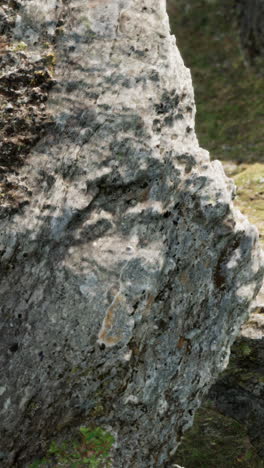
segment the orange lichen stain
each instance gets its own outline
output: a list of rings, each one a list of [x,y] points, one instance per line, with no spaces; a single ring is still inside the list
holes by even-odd
[[[178,342],[177,347],[178,349],[182,349],[186,344],[186,348],[188,355],[191,351],[191,344],[189,339],[187,339],[183,336],[181,336]]]
[[[190,280],[188,274],[185,272],[183,272],[179,274],[179,280],[184,284],[190,283],[189,282]]]
[[[144,190],[140,193],[139,197],[139,201],[142,202],[147,201],[149,197],[150,188],[148,188]]]
[[[106,313],[101,329],[99,333],[98,340],[99,342],[104,344],[107,346],[112,346],[114,345],[121,340],[120,336],[115,337],[111,337],[107,336],[110,332],[113,326],[115,315],[115,309],[118,304],[124,300],[122,296],[119,293],[114,299],[112,303],[109,307]]]
[[[182,349],[184,345],[185,345],[187,341],[185,337],[181,336],[178,342],[177,347],[178,349]]]
[[[107,331],[107,329],[111,329],[113,324],[114,314],[114,305],[108,309],[106,316],[104,320],[104,327]]]
[[[144,312],[144,314],[148,314],[150,312],[153,302],[154,304],[155,296],[150,294],[149,294],[146,305]]]
[[[4,36],[0,36],[0,55],[4,54],[6,51],[8,47],[8,45],[5,37]]]
[[[119,342],[121,341],[121,337],[119,336],[115,336],[111,337],[105,337],[103,341],[104,345],[110,347],[115,345]]]
[[[186,287],[187,291],[191,291],[193,286],[192,285],[189,275],[187,271],[184,271],[180,273],[178,279],[179,277],[180,282]]]

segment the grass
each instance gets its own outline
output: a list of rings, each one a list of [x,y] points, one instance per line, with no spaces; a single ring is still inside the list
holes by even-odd
[[[256,451],[252,446],[245,430],[243,426],[233,419],[225,416],[209,408],[204,407],[197,412],[192,429],[185,434],[182,444],[178,450],[175,461],[178,465],[188,468],[264,468],[264,462],[256,455]]]
[[[264,162],[264,146],[263,131],[261,120],[264,116],[264,100],[260,98],[264,93],[263,77],[247,66],[239,45],[237,27],[229,0],[217,0],[213,1],[203,0],[182,1],[168,0],[168,10],[171,15],[171,25],[186,65],[191,68],[196,98],[197,111],[196,126],[200,144],[211,152],[212,157],[222,160],[234,160],[239,163]]]
[[[243,213],[247,215],[250,221],[259,228],[261,245],[264,247],[264,164],[256,163],[251,165],[245,165],[243,170],[241,172],[234,176],[234,180],[237,187],[237,205]]]

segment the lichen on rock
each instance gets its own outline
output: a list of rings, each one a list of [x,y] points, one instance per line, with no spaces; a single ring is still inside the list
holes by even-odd
[[[165,467],[177,447],[183,433],[192,423],[194,413],[211,384],[227,363],[230,347],[262,282],[263,261],[258,242],[258,232],[233,207],[234,187],[217,161],[211,163],[207,152],[199,147],[194,128],[195,105],[190,73],[185,67],[170,31],[164,0],[103,0],[58,2],[56,10],[53,1],[49,0],[39,23],[30,24],[30,10],[22,6],[18,31],[34,30],[28,36],[28,44],[52,37],[56,46],[55,84],[49,94],[46,107],[54,122],[31,151],[19,173],[25,187],[30,187],[31,197],[28,203],[18,207],[3,224],[1,242],[1,268],[5,273],[1,281],[1,359],[4,371],[1,377],[1,448],[4,466],[27,466],[28,461],[48,443],[57,431],[79,424],[102,427],[116,434],[113,467]],[[32,0],[31,6],[39,7],[39,0]],[[57,35],[57,27],[64,29]]]

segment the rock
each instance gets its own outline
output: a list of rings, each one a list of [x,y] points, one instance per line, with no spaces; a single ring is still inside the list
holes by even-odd
[[[4,108],[5,112],[13,112],[14,108],[12,104],[10,103],[8,103],[5,108],[5,110]]]
[[[184,432],[191,424],[202,397],[228,362],[230,347],[263,280],[263,259],[258,243],[258,233],[233,206],[234,187],[218,161],[210,162],[208,153],[200,148],[194,130],[195,107],[190,72],[186,69],[170,32],[164,0],[100,0],[69,2],[54,9],[50,0],[35,26],[40,51],[47,34],[56,39],[56,84],[51,90],[46,105],[54,122],[26,158],[18,176],[27,194],[26,202],[16,205],[1,226],[1,364],[3,369],[0,386],[1,419],[0,450],[4,455],[3,467],[25,467],[36,454],[40,454],[56,435],[78,424],[107,428],[116,439],[113,461],[114,467],[165,467],[175,452]],[[34,15],[22,8],[20,28],[28,27]],[[36,73],[35,89],[43,82],[43,75]],[[31,4],[33,14],[41,2],[34,0]],[[55,35],[58,18],[64,29]]]
[[[14,31],[9,24],[9,29],[6,28],[7,35],[0,45],[0,62],[1,66],[0,89],[0,139],[1,143],[0,166],[1,182],[0,195],[1,199],[0,214],[1,219],[6,217],[20,206],[28,202],[29,193],[23,182],[19,177],[18,173],[32,147],[40,138],[49,123],[49,118],[45,110],[45,103],[49,90],[55,82],[52,75],[54,55],[50,44],[48,48],[40,48],[39,53],[35,53],[35,48],[31,49],[24,41],[17,43],[14,38]],[[8,18],[14,18],[18,7],[17,2],[12,1],[5,8]]]

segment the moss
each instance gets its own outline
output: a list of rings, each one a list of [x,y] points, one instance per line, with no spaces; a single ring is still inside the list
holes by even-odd
[[[44,58],[45,64],[49,67],[54,68],[56,64],[56,57],[54,52],[49,52],[48,54],[44,55],[43,60]]]
[[[73,440],[67,440],[60,443],[53,441],[51,444],[47,454],[43,459],[34,461],[29,468],[36,468],[40,467],[47,468],[53,467],[70,468],[81,468],[83,467],[98,468],[102,467],[107,468],[111,466],[111,450],[115,440],[112,434],[99,427],[81,427],[77,438]]]
[[[83,15],[84,16],[81,16],[79,20],[81,24],[83,24],[87,29],[91,29],[91,26],[90,21],[89,21],[87,16]]]
[[[104,415],[106,411],[105,410],[104,406],[100,403],[98,403],[92,411],[90,415],[91,418],[97,418]]]
[[[237,353],[242,356],[247,357],[251,355],[253,351],[252,350],[248,344],[242,342],[237,348]]]
[[[26,50],[28,47],[28,45],[24,42],[22,41],[18,43],[13,45],[12,47],[12,51],[14,52],[18,52]]]

